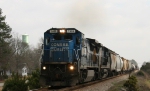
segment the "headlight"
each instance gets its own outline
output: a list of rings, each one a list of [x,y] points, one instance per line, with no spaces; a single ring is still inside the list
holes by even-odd
[[[65,33],[65,30],[60,30],[60,33]]]
[[[71,69],[69,70],[74,70],[74,66],[71,65],[69,68]]]
[[[46,70],[46,66],[43,66],[43,70]]]

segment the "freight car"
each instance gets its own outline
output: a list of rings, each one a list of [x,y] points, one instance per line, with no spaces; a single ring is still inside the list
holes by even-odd
[[[95,39],[87,38],[85,38],[83,33],[74,28],[51,28],[44,33],[44,37],[43,52],[41,62],[41,68],[40,83],[41,85],[60,86],[71,86],[82,83],[91,81],[108,77],[124,73],[129,71],[135,69],[134,63],[132,63],[128,60],[122,57],[118,54],[108,48],[104,46]]]

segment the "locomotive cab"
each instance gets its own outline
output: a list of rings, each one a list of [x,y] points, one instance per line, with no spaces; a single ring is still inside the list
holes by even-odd
[[[74,50],[75,49],[80,49],[81,43],[81,33],[77,31],[78,30],[72,28],[64,29],[57,29],[53,28],[45,32],[44,37],[44,50],[45,48],[44,53],[45,53],[44,56],[44,62],[71,62],[75,60],[73,59],[76,59],[74,55],[75,55]]]
[[[78,62],[80,57],[81,51],[81,46],[82,42],[83,34],[74,28],[52,28],[48,30],[44,33],[44,53],[42,57],[41,68],[41,77],[42,77],[44,81],[42,84],[44,84],[44,83],[48,85],[55,86],[67,86],[71,85],[73,81],[73,80],[77,80],[77,77],[75,77],[78,73]],[[72,81],[70,81],[71,79]],[[75,81],[74,83],[76,83]]]

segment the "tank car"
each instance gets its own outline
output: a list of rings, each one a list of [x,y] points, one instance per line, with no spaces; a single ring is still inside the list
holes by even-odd
[[[101,63],[102,61],[101,65],[101,69],[102,77],[104,78],[109,76],[113,76],[119,74],[121,74],[121,70],[123,65],[122,61],[119,55],[120,54],[115,53],[115,52],[109,49],[104,46],[102,48],[102,58]]]
[[[128,71],[128,63],[127,59],[126,59],[122,57],[121,58],[123,62],[122,73],[123,73]]]
[[[131,61],[130,59],[133,69],[135,70],[139,70],[139,68],[137,63],[133,58]]]

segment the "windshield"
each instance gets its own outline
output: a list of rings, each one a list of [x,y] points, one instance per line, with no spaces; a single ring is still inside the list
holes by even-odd
[[[61,40],[61,35],[54,35],[53,38],[54,36],[54,40]]]
[[[65,35],[64,38],[66,40],[72,40],[72,35]]]

